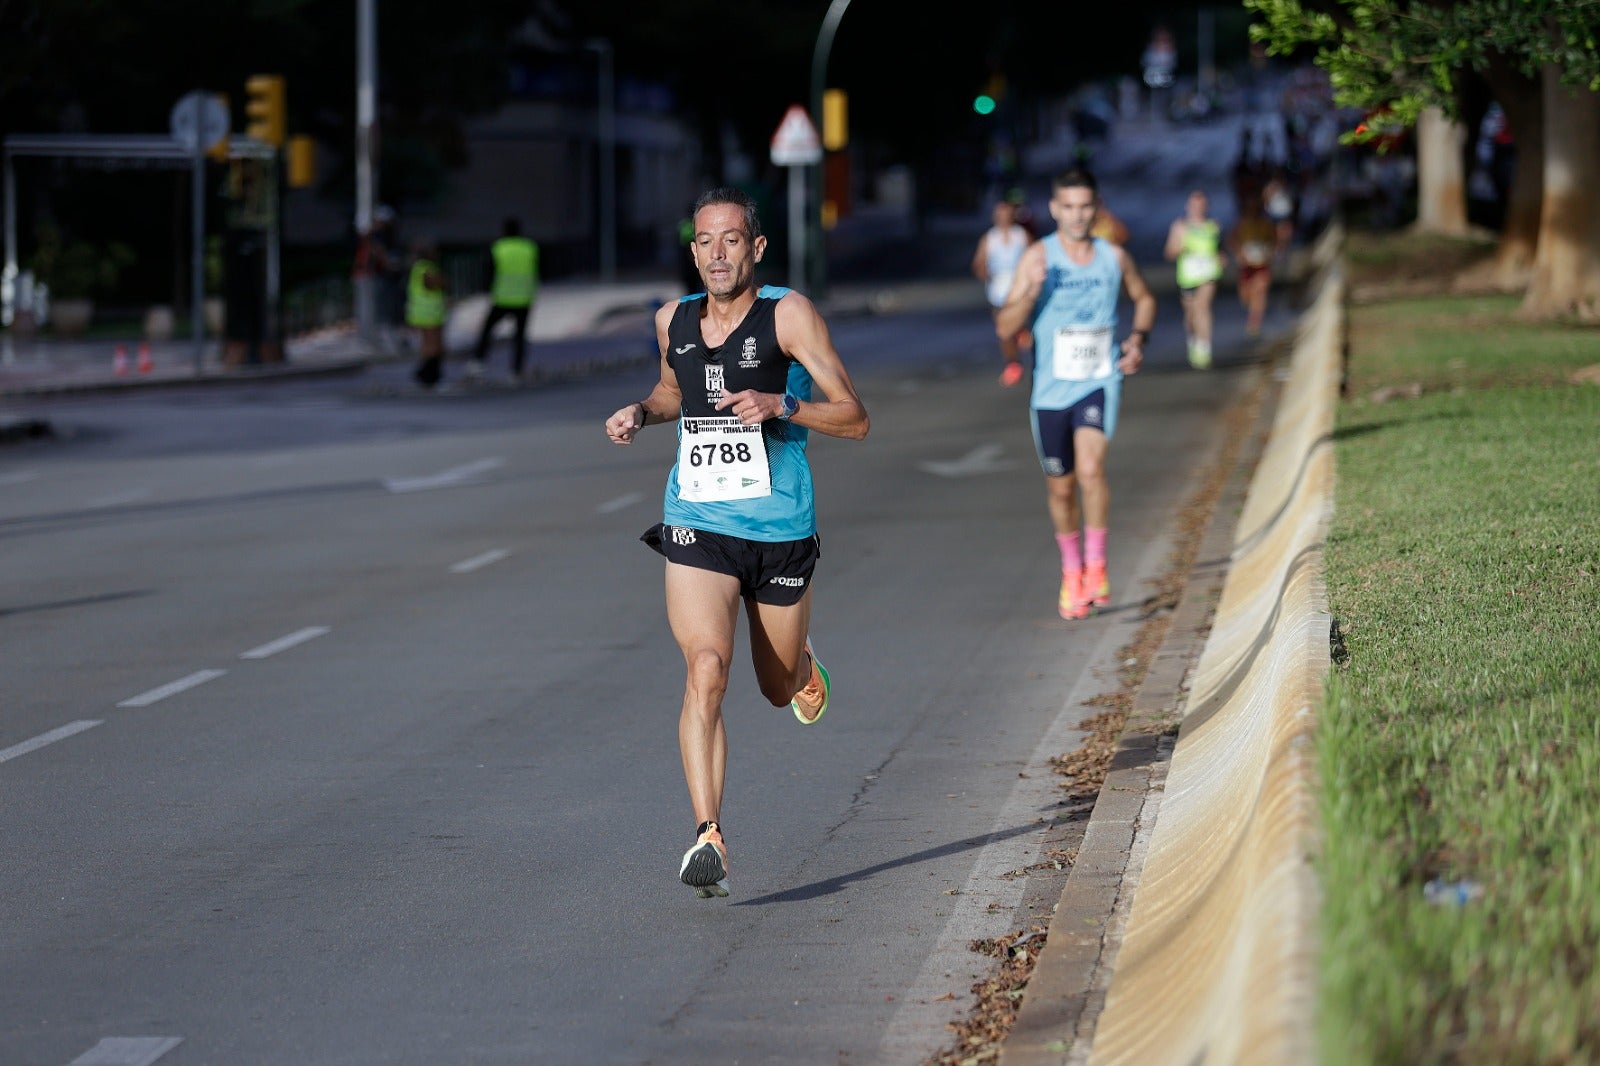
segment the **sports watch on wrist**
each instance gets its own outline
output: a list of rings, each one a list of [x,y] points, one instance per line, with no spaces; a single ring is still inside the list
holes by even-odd
[[[783,396],[782,401],[782,408],[779,416],[781,419],[788,420],[798,411],[799,401],[797,397],[790,393],[786,392]]]

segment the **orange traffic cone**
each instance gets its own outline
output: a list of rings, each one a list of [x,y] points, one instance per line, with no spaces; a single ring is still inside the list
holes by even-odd
[[[128,358],[125,344],[117,344],[114,351],[113,368],[114,374],[119,377],[127,375],[128,370]]]
[[[149,342],[144,342],[139,345],[138,356],[137,369],[139,373],[144,374],[149,373],[152,369],[153,365]]]

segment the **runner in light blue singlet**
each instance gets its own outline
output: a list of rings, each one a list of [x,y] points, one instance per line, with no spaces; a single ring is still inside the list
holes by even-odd
[[[1031,320],[1036,352],[1031,406],[1037,410],[1067,410],[1101,388],[1105,393],[1103,432],[1109,440],[1113,435],[1123,373],[1116,365],[1122,353],[1116,338],[1118,300],[1123,285],[1123,272],[1112,245],[1101,239],[1093,238],[1094,258],[1087,267],[1071,263],[1059,240],[1053,236],[1044,239],[1047,274]],[[1109,373],[1076,381],[1057,376],[1056,343],[1066,343],[1067,330],[1083,334],[1090,330],[1105,330],[1109,344]]]

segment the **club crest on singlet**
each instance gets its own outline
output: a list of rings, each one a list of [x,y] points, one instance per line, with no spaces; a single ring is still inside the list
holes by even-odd
[[[724,369],[721,364],[707,363],[705,367],[705,377],[707,402],[713,404],[719,400],[724,387]]]
[[[744,369],[753,369],[760,366],[760,361],[757,352],[757,342],[753,336],[747,336],[743,342],[738,365]]]

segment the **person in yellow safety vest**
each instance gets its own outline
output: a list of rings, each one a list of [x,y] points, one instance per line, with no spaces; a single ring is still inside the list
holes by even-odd
[[[502,222],[502,235],[490,247],[492,278],[490,304],[481,328],[473,358],[468,368],[469,376],[481,378],[485,369],[493,330],[502,319],[509,317],[514,324],[512,370],[513,379],[520,381],[523,375],[527,346],[527,330],[538,287],[538,245],[521,234],[520,220],[509,215]]]
[[[447,315],[445,278],[437,262],[437,246],[430,240],[419,240],[413,244],[411,265],[408,279],[405,316],[407,326],[417,331],[419,336],[419,362],[412,375],[417,383],[426,388],[434,388],[442,377],[444,351],[443,330]]]

